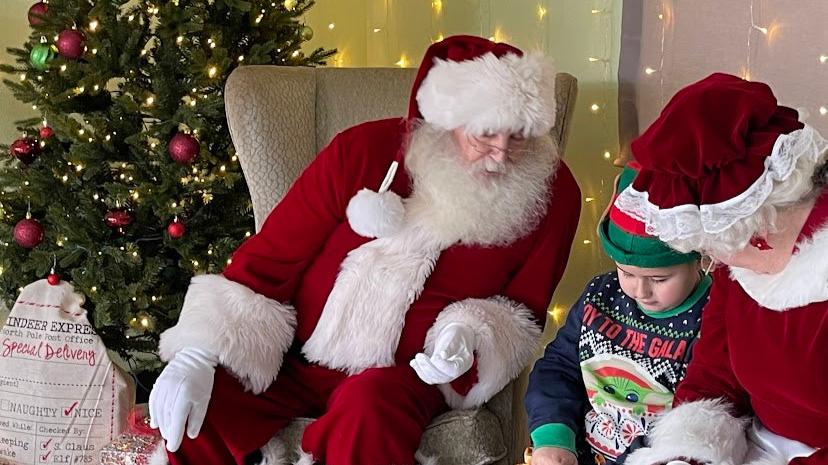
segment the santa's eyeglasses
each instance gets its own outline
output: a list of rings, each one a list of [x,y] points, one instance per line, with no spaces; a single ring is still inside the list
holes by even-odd
[[[497,152],[502,153],[508,156],[514,156],[529,152],[526,146],[526,138],[519,134],[511,134],[507,143],[507,147],[502,147],[494,142],[497,138],[497,134],[484,134],[479,135],[466,134],[467,141],[472,148],[481,155]]]

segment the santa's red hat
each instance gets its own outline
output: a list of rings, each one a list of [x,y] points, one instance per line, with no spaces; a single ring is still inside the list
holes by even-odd
[[[414,83],[409,109],[409,119],[421,118],[427,122],[447,130],[464,127],[466,132],[479,135],[485,132],[509,131],[529,136],[543,135],[549,132],[555,122],[555,97],[554,93],[555,73],[550,62],[537,53],[527,54],[510,45],[472,36],[452,36],[430,46],[426,52]]]
[[[779,105],[769,86],[763,83],[747,81],[732,75],[717,73],[684,88],[673,97],[653,124],[631,144],[632,152],[641,169],[634,182],[617,197],[616,204],[618,208],[646,224],[646,232],[666,241],[681,240],[701,234],[718,234],[755,213],[765,202],[776,184],[789,179],[800,157],[819,158],[826,148],[825,141],[816,131],[800,122],[796,110]]]
[[[480,135],[489,132],[507,131],[528,136],[540,136],[548,133],[555,124],[555,72],[550,62],[537,53],[525,54],[516,47],[473,36],[457,35],[435,43],[427,49],[414,82],[409,105],[408,121],[411,128],[419,119],[445,130],[463,129],[470,134]],[[352,229],[359,234],[368,237],[385,237],[398,230],[404,218],[404,210],[401,199],[388,189],[403,155],[402,151],[389,170],[378,191],[362,189],[350,201],[347,212]]]

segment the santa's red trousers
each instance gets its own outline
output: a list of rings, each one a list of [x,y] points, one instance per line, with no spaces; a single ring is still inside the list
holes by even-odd
[[[243,465],[246,456],[260,448],[296,417],[318,418],[305,429],[301,449],[312,454],[317,462],[329,465],[412,465],[423,432],[434,416],[448,409],[438,388],[424,384],[409,366],[374,368],[352,376],[317,365],[310,365],[293,355],[287,354],[277,380],[263,393],[256,395],[245,391],[242,385],[222,368],[216,371],[213,391],[205,421],[197,438],[191,440],[185,435],[180,450],[168,456],[172,465]]]

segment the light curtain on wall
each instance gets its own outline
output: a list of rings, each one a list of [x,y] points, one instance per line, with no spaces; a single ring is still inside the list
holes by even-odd
[[[622,136],[626,140],[644,130],[657,116],[662,108],[677,90],[714,72],[721,71],[768,83],[774,91],[781,104],[802,110],[801,115],[808,114],[804,121],[828,136],[828,88],[825,84],[828,77],[828,28],[824,27],[828,14],[828,3],[823,0],[744,0],[736,2],[725,2],[718,0],[695,0],[691,2],[680,2],[676,0],[627,0],[625,4],[625,13],[637,12],[638,18],[625,18],[622,57],[622,101],[636,101],[637,109],[622,114],[622,118],[636,118],[640,129],[634,132],[628,128]],[[622,122],[622,129],[636,126]]]
[[[582,216],[566,274],[554,297],[553,318],[559,321],[593,275],[609,269],[612,265],[604,256],[595,234],[597,219],[610,199],[612,180],[619,170],[612,164],[618,155],[617,79],[622,1],[552,0],[357,0],[347,1],[319,0],[314,8],[308,12],[306,20],[315,33],[307,48],[322,46],[339,49],[339,53],[328,65],[348,67],[417,67],[424,51],[432,42],[454,34],[472,34],[508,42],[526,51],[540,50],[553,58],[559,71],[571,73],[579,79],[579,94],[565,157],[566,162],[574,172],[583,193]]]

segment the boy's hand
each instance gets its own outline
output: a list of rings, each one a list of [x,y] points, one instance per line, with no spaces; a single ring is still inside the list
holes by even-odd
[[[533,449],[531,459],[531,465],[577,465],[577,458],[575,454],[569,450],[557,447],[543,447]]]

